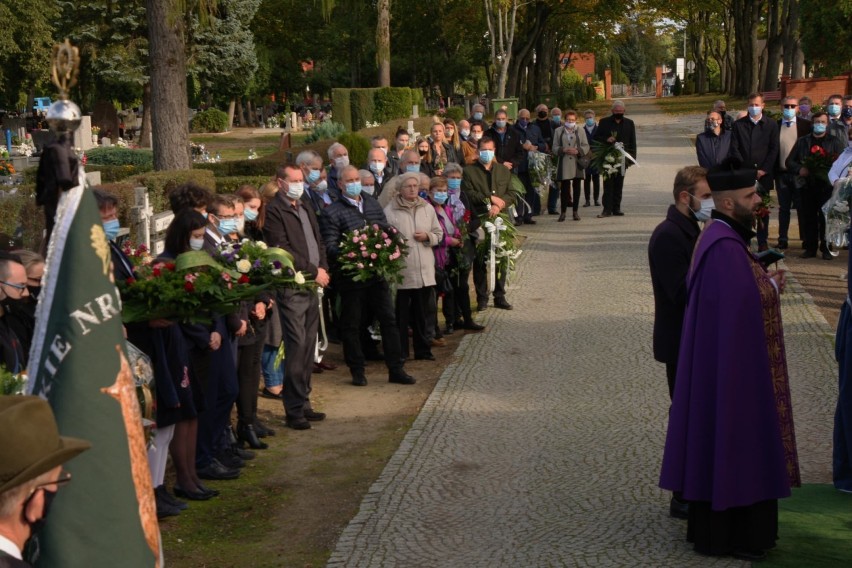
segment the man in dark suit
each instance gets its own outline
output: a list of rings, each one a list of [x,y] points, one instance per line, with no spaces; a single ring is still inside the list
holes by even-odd
[[[810,133],[812,128],[811,121],[798,116],[798,100],[792,96],[787,96],[781,101],[782,111],[782,118],[778,120],[779,132],[779,151],[776,178],[776,184],[779,206],[778,218],[779,222],[779,235],[777,249],[788,249],[788,234],[792,207],[799,208],[799,191],[796,185],[796,178],[797,172],[787,170],[786,162],[796,145],[798,139]]]
[[[340,171],[341,198],[325,210],[318,222],[335,283],[341,298],[340,324],[341,328],[344,358],[349,368],[354,386],[366,386],[365,357],[361,343],[362,309],[371,309],[380,323],[385,361],[389,371],[389,383],[413,384],[417,381],[405,372],[398,330],[389,285],[384,279],[376,278],[369,281],[357,281],[335,269],[335,262],[339,254],[339,244],[345,235],[368,224],[377,224],[383,227],[389,226],[384,212],[376,199],[361,192],[360,175],[356,167],[348,166]]]
[[[538,214],[541,208],[538,194],[532,183],[529,167],[529,151],[547,152],[547,145],[537,125],[530,121],[530,111],[522,108],[518,113],[518,120],[514,126],[520,140],[522,149],[522,157],[517,167],[517,174],[525,188],[525,203],[521,203],[517,209],[517,224],[536,224],[533,216]]]
[[[779,151],[779,124],[762,114],[765,106],[762,95],[758,93],[752,93],[748,98],[748,115],[733,123],[730,156],[743,168],[756,169],[758,173],[759,193],[763,196],[768,195],[774,184],[774,173],[777,167]],[[768,250],[768,232],[769,216],[759,219],[756,232],[759,250]]]
[[[706,170],[699,166],[688,166],[677,173],[674,183],[674,204],[670,205],[665,220],[657,226],[649,241],[648,256],[655,301],[655,316],[653,332],[653,351],[656,360],[665,363],[670,399],[673,398],[682,327],[687,299],[687,276],[695,243],[700,233],[698,220],[707,221],[713,206],[710,188],[706,180]],[[688,512],[687,504],[676,494],[670,502],[670,515],[683,519]]]
[[[22,559],[22,551],[38,526],[43,523],[48,513],[50,503],[60,488],[70,481],[70,474],[64,473],[62,468],[63,464],[91,447],[90,443],[82,439],[60,436],[53,412],[47,401],[34,396],[0,396],[0,462],[3,466],[0,470],[0,568],[23,568],[31,566]]]
[[[316,295],[310,291],[294,289],[286,289],[279,294],[278,304],[281,310],[281,317],[287,362],[283,394],[287,425],[297,431],[311,428],[310,421],[319,421],[325,419],[325,413],[313,411],[310,399],[313,359],[319,321],[319,308]],[[318,286],[327,287],[330,281],[324,246],[320,237],[317,219],[311,209],[311,205],[304,193],[304,179],[300,167],[283,167],[283,175],[278,181],[281,187],[275,197],[268,205],[263,231],[265,241],[271,246],[282,248],[294,255],[294,269],[317,281]]]
[[[622,143],[625,151],[635,158],[637,157],[637,146],[635,125],[633,121],[624,117],[625,105],[621,100],[614,100],[611,109],[611,115],[600,120],[595,137],[596,142],[612,145],[618,142]],[[624,181],[624,175],[617,173],[610,176],[604,181],[603,210],[597,217],[623,216],[621,205]],[[631,162],[626,159],[625,167],[629,169]]]
[[[374,180],[374,191],[373,196],[378,197],[382,192],[385,185],[393,176],[394,167],[390,163],[384,149],[377,147],[370,150],[367,157],[368,162],[365,169],[372,173]]]
[[[601,180],[600,173],[596,168],[591,165],[584,170],[584,180],[583,184],[585,200],[583,206],[587,207],[591,206],[591,198],[593,197],[595,206],[600,206],[600,184]],[[598,125],[595,118],[595,110],[588,109],[584,113],[584,128],[587,140],[593,141],[598,131]]]
[[[491,138],[496,146],[495,151],[495,158],[499,164],[506,166],[509,170],[514,171],[523,159],[523,149],[521,143],[521,138],[515,130],[508,125],[508,116],[505,110],[500,109],[495,114],[495,120],[491,128],[486,131],[484,135]]]
[[[4,250],[0,254],[0,362],[9,372],[16,373],[22,372],[26,369],[28,353],[24,351],[21,341],[15,331],[19,322],[13,318],[10,306],[29,297],[26,271],[19,257],[13,253]]]

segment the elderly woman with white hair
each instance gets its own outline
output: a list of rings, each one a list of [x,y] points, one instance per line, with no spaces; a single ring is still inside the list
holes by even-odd
[[[419,174],[407,173],[399,176],[399,194],[384,209],[388,222],[398,229],[407,242],[409,248],[402,273],[403,281],[398,287],[396,301],[396,314],[403,357],[408,359],[409,351],[408,330],[410,326],[413,331],[414,358],[420,360],[435,360],[431,350],[431,340],[437,319],[437,306],[435,296],[435,257],[432,249],[443,239],[444,234],[433,207],[418,195],[421,186]]]

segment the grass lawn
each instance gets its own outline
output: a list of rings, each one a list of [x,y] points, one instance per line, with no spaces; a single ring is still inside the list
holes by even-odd
[[[830,485],[810,484],[793,490],[792,498],[779,501],[779,536],[778,547],[769,553],[766,560],[760,563],[761,566],[784,568],[831,568],[852,566],[852,495],[839,492]]]

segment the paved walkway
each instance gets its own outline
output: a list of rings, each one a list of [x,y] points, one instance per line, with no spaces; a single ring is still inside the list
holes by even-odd
[[[685,523],[668,517],[668,495],[656,487],[669,405],[664,368],[653,360],[651,349],[653,301],[647,263],[647,240],[671,200],[671,184],[678,167],[696,162],[687,134],[702,127],[702,115],[673,120],[655,112],[650,101],[630,101],[627,112],[639,124],[639,168],[629,170],[624,197],[625,218],[595,219],[595,208],[581,208],[582,221],[557,223],[554,216],[542,216],[536,226],[523,228],[528,237],[519,269],[510,282],[509,295],[514,311],[487,310],[487,333],[467,336],[404,441],[362,503],[361,509],[342,534],[328,566],[473,567],[742,566],[738,561],[697,557],[685,541]],[[802,289],[793,281],[785,295],[783,310],[800,455],[805,482],[830,482],[831,427],[836,390],[830,328]]]

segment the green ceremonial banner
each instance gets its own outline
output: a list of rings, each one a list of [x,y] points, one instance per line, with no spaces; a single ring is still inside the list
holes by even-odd
[[[85,174],[80,166],[78,186],[62,195],[49,247],[42,292],[36,314],[36,325],[30,357],[28,391],[50,401],[62,434],[87,439],[93,448],[63,466],[74,476],[71,483],[58,491],[45,527],[32,542],[28,555],[35,567],[94,568],[111,566],[132,567],[156,567],[162,565],[161,545],[141,417],[134,381],[125,356],[126,348],[122,327],[120,298],[111,276],[110,253],[95,200],[85,183]]]

